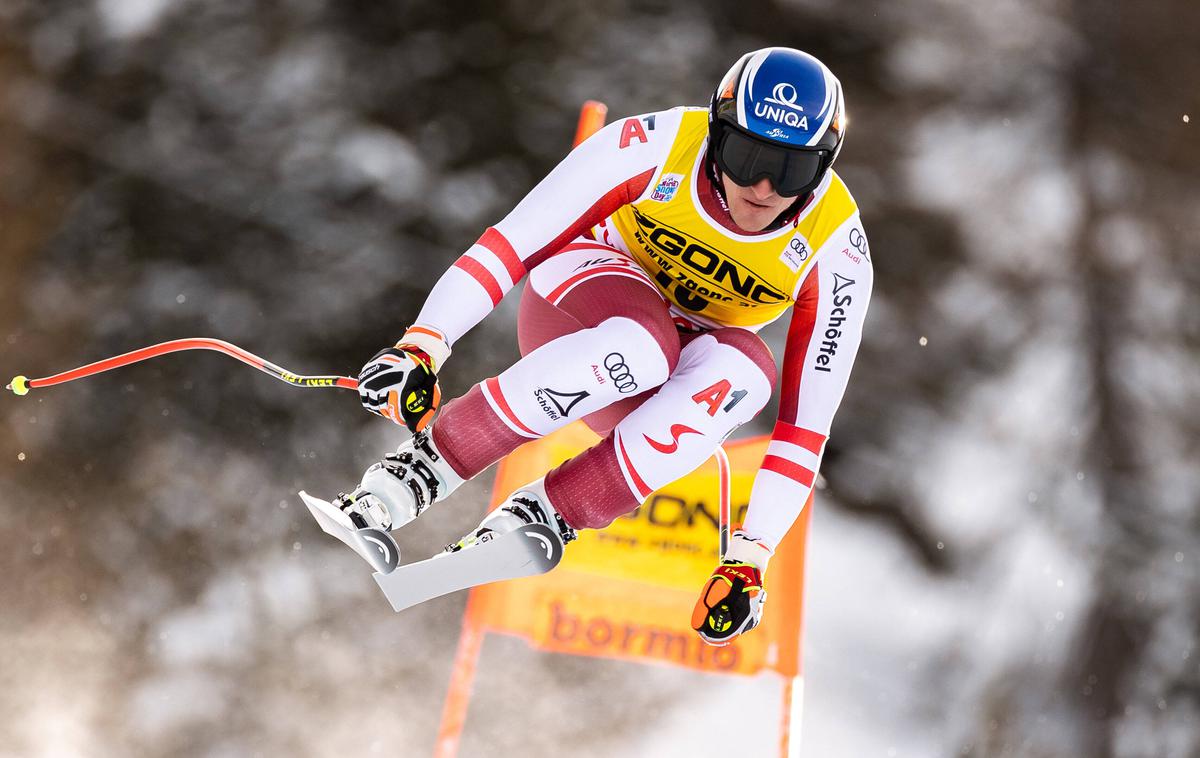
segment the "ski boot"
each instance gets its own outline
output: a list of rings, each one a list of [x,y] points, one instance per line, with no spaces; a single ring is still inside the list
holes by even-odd
[[[321,500],[301,492],[301,497],[324,531],[351,547],[382,573],[390,573],[399,563],[399,552],[388,532],[408,524],[434,503],[443,500],[464,482],[437,450],[428,433],[420,431],[401,444],[396,452],[388,455],[366,471],[358,487],[351,493],[341,493],[332,501]]]
[[[396,453],[386,455],[384,459],[367,469],[358,488],[348,495],[339,495],[339,507],[354,523],[386,530],[398,529],[411,522],[434,503],[445,499],[464,482],[436,449],[429,433],[419,432],[400,445]]]
[[[485,543],[499,536],[516,530],[528,524],[541,524],[549,527],[556,535],[561,547],[577,538],[577,532],[567,524],[551,503],[545,492],[544,477],[514,492],[503,505],[488,513],[478,527],[458,541],[446,546],[442,555],[450,554]]]

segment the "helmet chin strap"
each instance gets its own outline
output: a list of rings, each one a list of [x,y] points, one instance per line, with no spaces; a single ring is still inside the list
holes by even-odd
[[[776,218],[767,229],[778,229],[791,222],[795,222],[800,212],[805,206],[812,193],[812,192],[796,197],[795,201]]]
[[[728,201],[723,184],[721,172],[710,152],[705,162],[710,180],[723,207],[728,213]]]

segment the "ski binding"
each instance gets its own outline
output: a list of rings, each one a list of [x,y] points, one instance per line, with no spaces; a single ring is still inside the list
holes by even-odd
[[[442,553],[431,558],[401,566],[390,572],[376,572],[374,577],[395,611],[399,612],[413,606],[450,593],[493,582],[547,573],[562,560],[564,545],[557,532],[547,525],[535,523],[522,526],[513,531],[497,535],[486,541],[458,551]]]

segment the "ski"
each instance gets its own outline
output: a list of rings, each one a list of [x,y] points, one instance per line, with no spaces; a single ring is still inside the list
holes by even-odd
[[[563,554],[563,543],[555,530],[548,526],[536,523],[526,525],[460,551],[440,554],[429,559],[401,566],[390,572],[377,572],[373,576],[396,612],[447,594],[493,582],[547,573],[561,561]]]
[[[347,545],[371,565],[373,569],[381,574],[387,574],[394,571],[399,564],[400,556],[398,547],[391,535],[385,531],[374,528],[353,529],[342,524],[334,515],[340,514],[336,506],[329,502],[309,495],[302,490],[299,495],[323,531]]]

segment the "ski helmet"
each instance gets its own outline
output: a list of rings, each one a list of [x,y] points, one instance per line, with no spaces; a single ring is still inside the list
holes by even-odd
[[[709,118],[709,157],[721,171],[740,186],[749,186],[766,177],[781,196],[807,196],[821,183],[841,149],[845,128],[844,103],[840,82],[819,59],[792,48],[771,47],[745,54],[729,70],[712,96]]]

